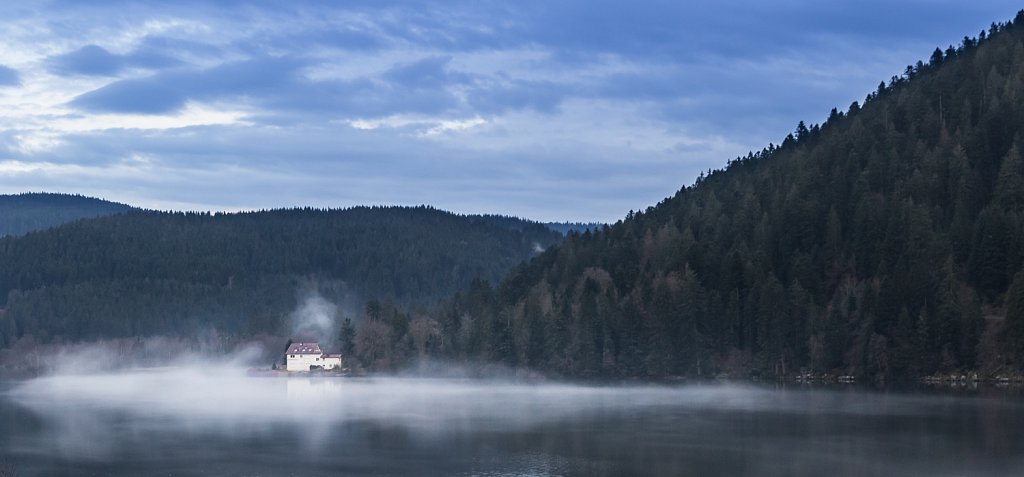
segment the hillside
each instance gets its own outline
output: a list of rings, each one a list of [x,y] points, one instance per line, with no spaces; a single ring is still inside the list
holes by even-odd
[[[342,311],[361,308],[365,299],[378,298],[409,306],[434,302],[477,279],[496,281],[514,265],[561,240],[561,235],[540,224],[506,217],[501,224],[486,218],[458,215],[425,207],[360,207],[342,210],[297,209],[228,214],[136,212],[76,222],[25,236],[0,238],[0,308],[7,308],[0,318],[0,346],[29,334],[38,340],[82,340],[165,334],[188,336],[204,331],[237,334],[288,332],[288,316],[305,294],[317,293],[342,306]]]
[[[1024,369],[1024,134],[1024,11],[1011,22],[998,25],[911,66],[844,111],[834,110],[824,125],[800,125],[782,144],[740,157],[660,203],[602,230],[572,236],[563,244],[516,268],[496,289],[477,282],[414,329],[437,330],[416,341],[419,351],[451,359],[492,361],[575,376],[792,375],[801,372],[854,374],[875,379],[907,378],[941,372]],[[406,329],[390,318],[362,333],[401,336]]]
[[[46,193],[26,193],[10,195],[0,195],[0,237],[11,235],[20,235],[38,230],[42,230],[80,219],[110,215],[129,211],[134,209],[127,205],[78,195]]]

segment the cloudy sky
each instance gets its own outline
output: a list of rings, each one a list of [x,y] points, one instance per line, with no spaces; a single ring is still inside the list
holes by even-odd
[[[185,1],[168,2],[57,0],[3,3],[0,19],[0,192],[49,191],[81,193],[159,209],[234,210],[307,205],[337,207],[365,204],[426,204],[465,213],[492,212],[545,220],[612,221],[674,193],[703,170],[782,138],[800,120],[820,122],[832,107],[844,108],[911,63],[1013,15],[1020,6],[1011,1],[873,0],[838,2],[816,0],[620,1],[463,1],[423,2]]]

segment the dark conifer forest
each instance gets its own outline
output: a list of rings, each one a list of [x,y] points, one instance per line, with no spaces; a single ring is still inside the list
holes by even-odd
[[[302,209],[223,214],[140,211],[80,221],[18,237],[0,238],[0,345],[27,336],[45,342],[161,335],[183,336],[213,330],[235,336],[260,333],[288,333],[287,318],[305,293],[318,293],[346,308],[360,309],[369,297],[405,306],[433,304],[476,279],[497,280],[513,266],[561,240],[562,235],[538,223],[500,216],[462,216],[426,207],[359,207],[342,210]]]
[[[606,224],[598,223],[570,222],[550,222],[545,224],[550,228],[564,234],[568,234],[572,232],[580,233],[596,230],[601,228]]]
[[[68,194],[34,193],[24,193],[12,195],[0,195],[0,237],[11,235],[19,235],[56,226],[77,220],[121,213],[133,210],[130,206],[98,199]]]

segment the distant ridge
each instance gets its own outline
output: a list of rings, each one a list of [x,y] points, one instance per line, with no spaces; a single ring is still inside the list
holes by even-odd
[[[116,214],[136,210],[128,205],[75,194],[51,193],[27,193],[0,195],[0,236],[21,235],[35,231],[43,230],[78,220]]]
[[[78,194],[38,192],[29,192],[14,194],[0,194],[0,237],[10,235],[20,235],[57,226],[80,219],[99,217],[141,209],[130,205]],[[505,228],[517,230],[522,228],[524,224],[533,224],[531,220],[513,216],[490,214],[465,215],[472,220],[478,220]],[[565,235],[571,232],[583,233],[588,230],[597,230],[607,224],[592,222],[566,222],[540,223],[548,228]],[[344,210],[347,208],[318,208],[316,210]],[[263,211],[289,209],[264,209]]]
[[[0,238],[0,307],[7,310],[0,318],[0,348],[28,335],[39,341],[75,341],[151,335],[193,336],[210,330],[235,335],[290,332],[291,315],[307,298],[320,296],[340,308],[314,303],[314,313],[330,323],[375,299],[409,305],[431,304],[478,280],[496,282],[513,267],[564,239],[540,223],[508,217],[459,215],[429,207],[298,208],[233,213],[133,211],[71,223],[26,235]]]

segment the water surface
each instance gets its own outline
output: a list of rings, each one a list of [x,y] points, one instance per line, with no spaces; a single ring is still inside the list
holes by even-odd
[[[1024,475],[1024,400],[1009,394],[878,393],[851,388],[821,389],[782,389],[746,385],[594,386],[427,379],[252,378],[234,370],[196,372],[184,369],[165,369],[106,375],[48,377],[0,386],[0,456],[13,464],[21,476],[163,475],[170,476],[476,475],[499,476],[589,475],[829,475],[980,476]]]

